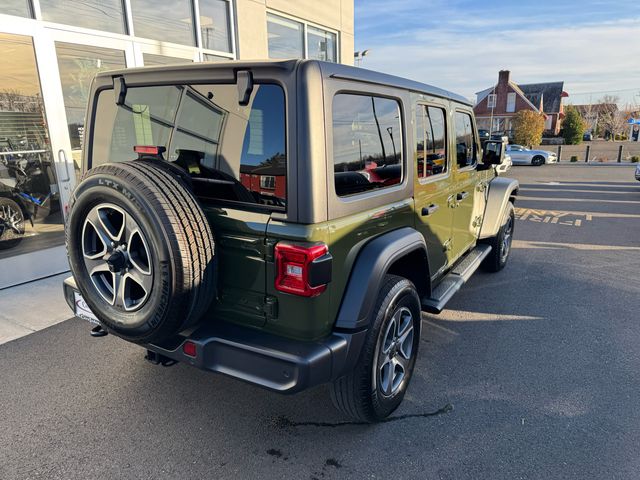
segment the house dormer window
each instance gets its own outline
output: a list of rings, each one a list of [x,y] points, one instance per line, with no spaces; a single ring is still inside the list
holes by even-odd
[[[495,108],[496,106],[496,99],[497,95],[495,94],[489,94],[488,97],[487,104],[488,108]]]

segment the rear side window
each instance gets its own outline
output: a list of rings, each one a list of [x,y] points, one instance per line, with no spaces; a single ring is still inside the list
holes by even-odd
[[[456,112],[455,115],[456,137],[456,155],[458,168],[463,168],[474,165],[476,162],[476,144],[473,132],[472,120],[470,114],[461,112]]]
[[[387,187],[401,183],[403,176],[402,130],[400,105],[396,100],[373,96],[350,94],[337,94],[333,100],[333,146],[334,180],[336,192],[340,197]]]
[[[95,121],[92,131],[92,167],[107,162],[131,161],[137,157],[132,148],[137,145],[165,147],[164,158],[189,173],[192,178],[196,194],[201,201],[220,201],[256,205],[278,209],[286,209],[286,169],[287,165],[286,144],[285,103],[284,92],[280,86],[268,84],[255,85],[248,106],[239,106],[237,98],[237,89],[235,85],[177,85],[128,88],[124,105],[116,106],[112,90],[104,90],[99,95]]]
[[[416,148],[418,177],[423,178],[429,177],[447,172],[446,137],[445,111],[437,107],[422,105],[418,105],[416,113]]]

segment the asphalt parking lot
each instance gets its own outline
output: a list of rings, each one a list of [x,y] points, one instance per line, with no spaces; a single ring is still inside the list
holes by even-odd
[[[146,363],[141,349],[110,336],[103,339],[89,338],[89,326],[76,318],[0,346],[0,478],[93,479],[134,478],[298,478],[303,479],[366,478],[493,479],[637,478],[640,471],[640,314],[640,182],[633,180],[633,166],[554,165],[539,167],[514,167],[509,174],[521,180],[513,255],[505,271],[497,274],[477,273],[440,316],[425,315],[421,349],[414,377],[403,405],[388,422],[372,426],[348,423],[333,409],[325,386],[288,398],[181,365],[163,369]]]

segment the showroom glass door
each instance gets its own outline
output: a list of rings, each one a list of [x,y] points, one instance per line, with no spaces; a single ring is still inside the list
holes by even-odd
[[[31,265],[33,257],[29,254],[62,246],[64,242],[64,223],[61,193],[63,189],[60,182],[54,154],[57,144],[52,141],[49,123],[52,119],[48,116],[39,73],[33,36],[0,32],[0,56],[3,60],[3,66],[0,70],[0,289],[12,282],[30,280],[29,269],[42,272],[37,260]],[[56,273],[60,262],[50,271],[45,267],[46,274]]]
[[[134,66],[133,48],[131,42],[85,35],[66,31],[52,31],[50,34],[54,44],[58,70],[58,76],[64,104],[64,121],[67,128],[68,141],[70,145],[75,177],[79,180],[82,163],[82,149],[84,141],[84,127],[85,116],[92,79],[99,71],[121,69],[127,66]]]

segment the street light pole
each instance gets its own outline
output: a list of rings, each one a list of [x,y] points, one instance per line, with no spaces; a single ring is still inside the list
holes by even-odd
[[[366,50],[354,52],[355,66],[360,66],[364,57],[369,54],[370,50],[366,48]]]

